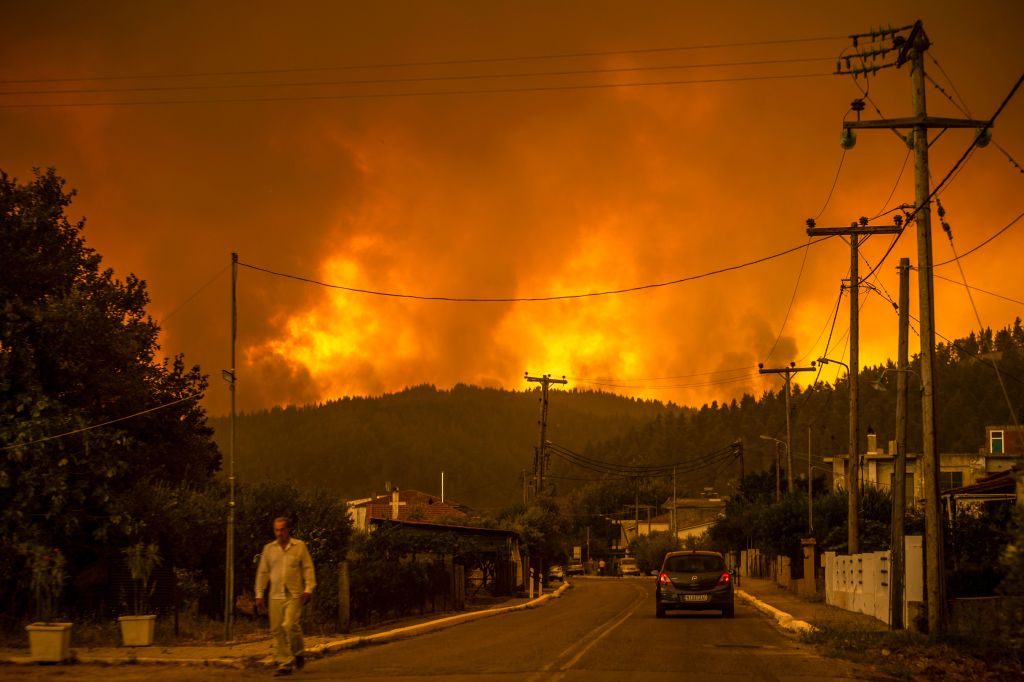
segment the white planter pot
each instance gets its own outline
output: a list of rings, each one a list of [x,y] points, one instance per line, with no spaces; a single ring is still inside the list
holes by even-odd
[[[70,642],[72,623],[34,623],[25,627],[28,633],[30,645],[30,657],[32,661],[37,662],[59,663],[70,659]]]
[[[120,616],[119,620],[122,636],[123,646],[150,646],[153,641],[156,615],[140,615],[138,616]]]

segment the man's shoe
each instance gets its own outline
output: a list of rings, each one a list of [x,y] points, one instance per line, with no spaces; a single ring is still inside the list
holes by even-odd
[[[293,670],[292,666],[279,666],[274,673],[274,676],[286,676],[292,674]]]
[[[304,667],[305,663],[304,655],[297,655],[293,658],[295,659],[295,669],[300,670]]]

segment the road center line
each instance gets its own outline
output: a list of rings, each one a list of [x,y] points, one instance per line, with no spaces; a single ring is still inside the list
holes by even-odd
[[[620,613],[619,618],[610,624],[606,622],[590,631],[586,635],[562,652],[543,668],[542,672],[528,678],[528,682],[539,679],[559,661],[571,654],[573,650],[583,646],[570,660],[558,667],[557,673],[547,679],[554,681],[559,680],[588,652],[603,639],[610,634],[633,615],[640,606],[647,601],[648,596],[641,586],[635,585],[630,585],[638,594],[637,600]]]

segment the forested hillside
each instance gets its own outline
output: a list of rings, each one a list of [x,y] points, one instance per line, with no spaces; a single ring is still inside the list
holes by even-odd
[[[432,386],[419,386],[378,397],[349,397],[315,406],[279,408],[236,417],[236,471],[242,483],[263,480],[290,480],[303,487],[318,486],[352,499],[383,491],[385,483],[439,494],[444,470],[446,496],[477,507],[503,506],[521,500],[521,470],[532,470],[534,449],[538,442],[539,390],[520,392],[459,385],[450,390],[439,390]],[[621,435],[659,417],[681,412],[679,407],[592,391],[550,391],[548,439],[578,450]],[[211,419],[221,451],[227,456],[228,420],[224,417]]]
[[[460,385],[446,391],[425,385],[374,398],[347,398],[317,406],[278,408],[237,418],[236,465],[241,481],[290,480],[301,486],[318,486],[350,498],[381,491],[386,483],[440,493],[441,470],[446,471],[446,495],[479,508],[499,507],[521,500],[520,471],[532,469],[533,450],[538,439],[539,391],[517,392]],[[695,410],[592,391],[551,391],[548,440],[596,460],[627,465],[681,463],[677,487],[680,495],[697,495],[706,485],[730,493],[741,470],[738,458],[708,457],[741,440],[747,474],[773,466],[776,444],[759,436],[785,439],[785,403],[780,380],[779,389],[723,404],[714,402]],[[997,357],[1006,391],[1019,419],[1024,400],[1024,330],[1019,319],[1011,326],[938,346],[936,357],[938,437],[941,452],[971,453],[984,446],[985,425],[1012,423],[1011,412],[989,358]],[[822,459],[848,451],[848,385],[844,377],[834,385],[821,381],[806,389],[794,388],[791,401],[795,475],[807,473],[808,429],[815,476],[821,476],[828,465]],[[896,374],[892,366],[863,368],[860,378],[861,452],[866,450],[868,428],[874,429],[882,446],[895,436]],[[549,473],[555,494],[563,494],[606,475],[552,455]],[[920,452],[920,382],[916,357],[909,376],[909,452]],[[639,481],[644,503],[661,504],[672,481]],[[227,446],[227,418],[211,420],[223,453]],[[623,500],[634,498],[633,482],[613,478]]]
[[[977,453],[985,444],[985,425],[1008,425],[1013,423],[1007,395],[1019,422],[1024,408],[1024,331],[1018,318],[1013,325],[996,332],[988,331],[936,347],[936,419],[940,453]],[[738,438],[743,443],[746,473],[773,467],[776,444],[759,436],[786,439],[785,393],[780,389],[756,397],[748,395],[727,404],[712,403],[701,408],[658,417],[654,422],[591,448],[583,453],[595,459],[644,464],[696,461]],[[791,396],[794,472],[798,477],[807,473],[808,429],[815,477],[832,468],[822,458],[848,452],[849,424],[849,384],[845,377],[833,385],[821,382],[802,390],[795,386]],[[895,438],[896,379],[895,365],[862,368],[859,381],[860,407],[860,452],[866,452],[868,429],[875,431],[880,447]],[[698,494],[703,486],[714,486],[725,493],[739,472],[739,461],[707,467],[680,479],[679,488],[683,493]],[[921,452],[921,412],[919,362],[914,356],[908,376],[908,452]],[[991,359],[997,360],[1006,395],[1002,389]]]

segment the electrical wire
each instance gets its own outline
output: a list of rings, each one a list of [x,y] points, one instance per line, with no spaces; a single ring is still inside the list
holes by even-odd
[[[591,458],[554,443],[548,442],[545,449],[566,461],[584,469],[606,474],[634,477],[652,477],[668,475],[674,471],[678,473],[689,473],[718,464],[723,461],[736,458],[732,445],[702,456],[678,462],[659,465],[624,465]]]
[[[770,65],[830,61],[829,57],[774,59],[694,64],[678,64],[541,71],[471,74],[453,74],[433,76],[410,76],[383,78],[261,83],[193,84],[140,86],[122,87],[0,91],[0,96],[17,96],[165,92],[228,90],[275,88],[320,87],[347,85],[377,85],[407,83],[463,81],[468,80],[480,81],[502,79],[614,74],[641,72]]]
[[[740,269],[772,260],[831,238],[826,236],[803,245],[790,248],[768,256],[695,275],[687,276],[664,282],[645,284],[625,288],[595,292],[546,296],[485,298],[476,297],[434,296],[375,290],[328,283],[313,279],[272,270],[239,261],[239,266],[275,276],[333,289],[375,296],[416,300],[467,303],[541,302],[610,296],[672,286]]]
[[[1024,300],[1017,299],[1000,294],[977,287],[964,285],[961,281],[935,274],[932,274],[934,278],[942,280],[962,286],[964,286],[970,290],[982,293],[1014,303],[1024,305]]]
[[[977,321],[979,329],[984,329],[983,323],[965,274],[960,258],[957,254],[952,233],[944,219],[942,224],[948,238],[949,244],[960,273],[961,279]],[[1008,393],[996,360],[994,358],[990,360],[1008,408],[1014,427],[1019,430],[1020,426],[1017,415]],[[940,220],[945,216],[940,202]]]
[[[758,376],[757,372],[749,372],[741,376],[684,384],[655,385],[649,384],[636,384],[620,383],[612,381],[578,380],[582,384],[613,388],[646,389],[656,390],[704,387],[724,385],[732,383],[747,381]]]
[[[789,304],[777,336],[774,342],[765,357],[766,360],[770,359],[777,347],[783,335],[789,317],[792,311],[799,288],[810,247],[811,241],[810,235],[805,249]],[[836,178],[838,180],[838,172]]]
[[[815,342],[811,346],[811,351],[800,359],[801,362],[808,360],[811,356],[816,354],[814,350],[818,345],[825,332],[829,327],[829,318],[827,318]],[[841,285],[836,303],[830,316],[832,320],[831,324],[833,329],[838,314],[838,310],[841,302],[844,289]],[[831,338],[831,332],[830,330],[829,341]],[[820,377],[820,368],[819,375]]]
[[[595,378],[590,378],[570,376],[566,378],[575,381],[587,382],[606,381],[658,381],[682,379],[732,373],[739,371],[748,371],[749,367],[743,367],[733,369],[717,370],[680,375],[656,377],[635,377],[627,379]]]
[[[1012,227],[1024,217],[1024,212],[1021,212],[1005,226],[989,237],[977,245],[962,254],[953,258],[933,265],[933,267],[938,267],[947,265],[956,262],[965,257],[977,251],[985,246],[1004,233]]]
[[[895,182],[887,198],[877,214],[869,220],[874,220],[896,210],[900,210],[902,206],[894,208],[890,211],[885,210],[899,186],[899,184],[905,171],[906,167],[911,156],[912,150],[908,149]]]
[[[544,60],[647,54],[741,47],[749,47],[843,40],[846,36],[820,36],[816,37],[723,43],[716,43],[681,46],[599,51],[588,51],[527,55],[384,63],[360,65],[344,65],[313,67],[293,67],[283,68],[170,73],[27,79],[17,80],[11,79],[0,80],[0,85],[12,84],[154,79],[214,77],[353,70],[367,70],[435,66],[446,66]]]
[[[973,117],[964,99],[960,94],[952,80],[934,57],[929,50],[928,55],[946,79],[956,95],[956,99],[942,87],[930,74],[926,74],[926,77],[934,87],[942,94],[960,111],[969,118]],[[991,144],[997,148],[1020,173],[1024,173],[1024,168],[1014,159],[1012,155],[996,141],[992,139]]]
[[[226,265],[206,282],[197,289],[184,300],[165,314],[158,318],[161,323],[166,322],[207,288],[220,278],[228,269],[231,265]]]
[[[202,393],[196,393],[170,402],[129,415],[78,429],[33,440],[0,447],[0,451],[5,451],[28,446],[85,432],[144,415],[191,400],[201,398]]]
[[[919,205],[908,215],[904,224],[906,225],[920,212],[930,205],[931,201],[954,177],[976,149],[985,132],[993,126],[996,120],[1015,95],[1024,81],[1024,74],[1023,72],[987,123],[979,132],[963,154],[944,177],[931,191],[925,201]],[[870,278],[874,273],[885,261],[901,237],[907,231],[905,229],[895,236],[889,247],[878,264],[864,279]]]
[[[0,109],[107,107],[161,105],[227,104],[245,104],[279,102],[362,100],[368,99],[503,94],[539,92],[598,90],[602,89],[739,82],[771,81],[816,78],[830,76],[829,72],[796,74],[668,80],[621,83],[602,83],[474,89],[434,90],[403,92],[388,92],[249,97],[133,100],[94,102],[78,102],[6,103],[0,105]]]
[[[847,150],[843,148],[840,159],[833,181],[832,185],[821,209],[814,218],[814,220],[819,219],[826,209],[833,195],[839,179],[844,162]]]

